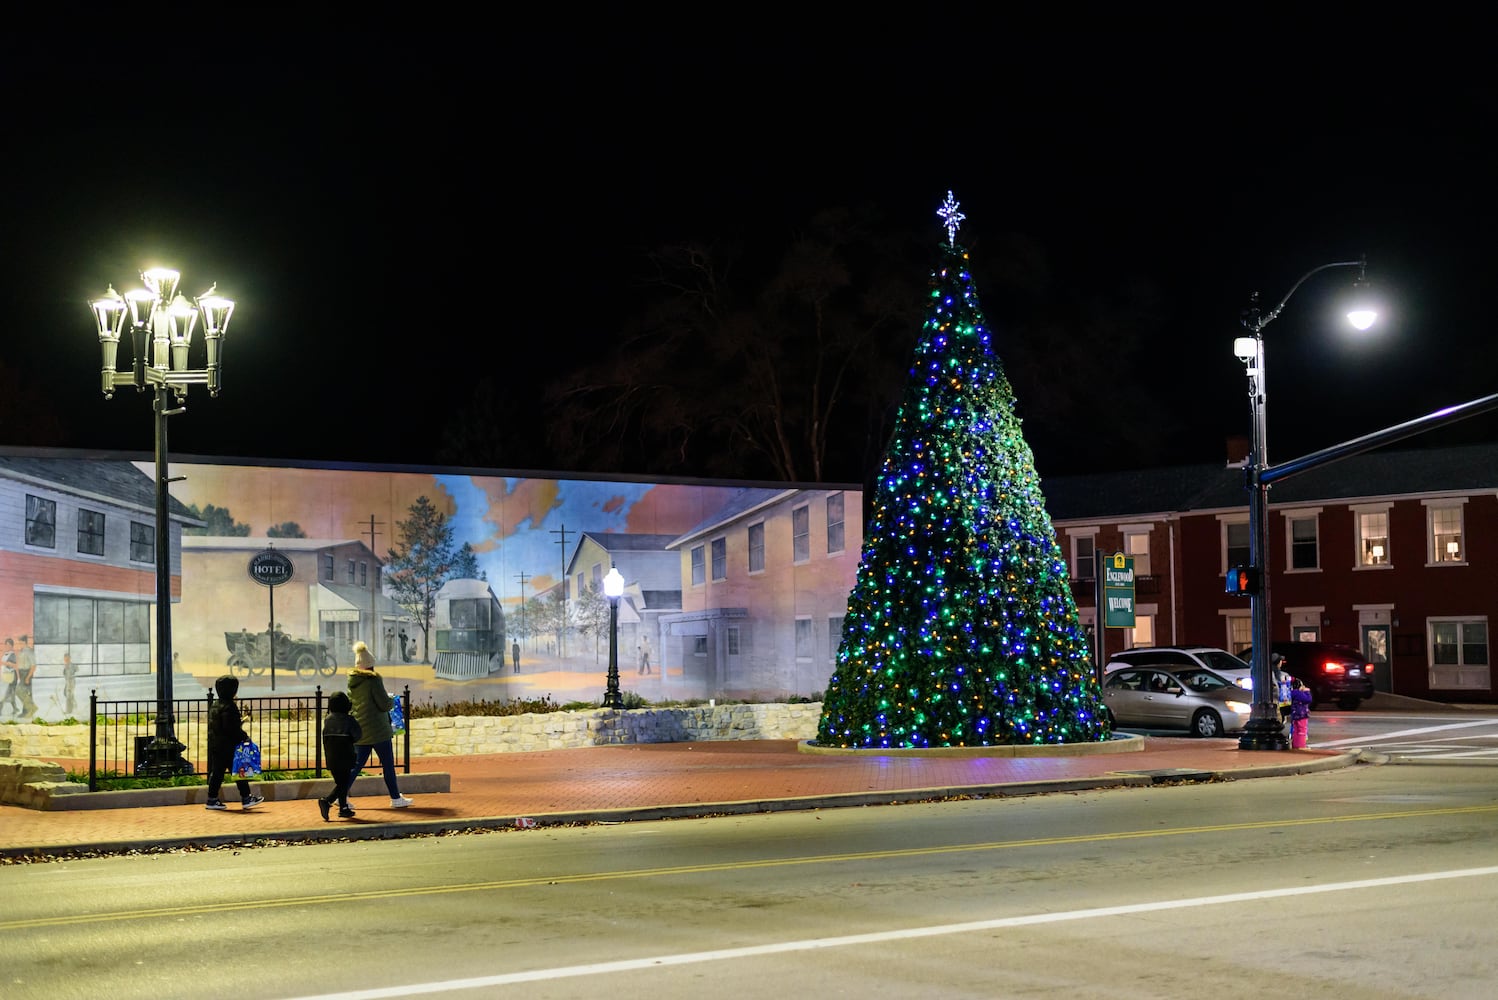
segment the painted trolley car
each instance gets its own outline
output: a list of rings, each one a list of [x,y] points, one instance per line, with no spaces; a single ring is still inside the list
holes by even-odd
[[[503,669],[505,658],[505,619],[500,603],[486,582],[472,578],[448,581],[438,592],[435,610],[435,677],[458,680],[486,677]]]

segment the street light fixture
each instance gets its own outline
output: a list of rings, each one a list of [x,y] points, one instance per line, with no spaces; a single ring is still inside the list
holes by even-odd
[[[170,569],[169,488],[167,457],[167,417],[184,412],[186,407],[170,408],[169,395],[175,393],[179,404],[185,400],[190,385],[203,384],[215,398],[220,390],[222,343],[236,303],[216,293],[216,284],[190,304],[178,291],[180,272],[166,268],[153,268],[140,274],[144,287],[119,295],[111,285],[103,296],[91,302],[102,352],[101,389],[108,400],[119,386],[130,386],[141,392],[154,389],[155,437],[155,503],[156,663],[157,710],[154,739],[137,754],[135,773],[142,776],[162,777],[194,773],[194,766],[182,757],[183,744],[175,737],[173,712]],[[187,368],[193,330],[201,316],[207,363],[201,370]],[[117,369],[118,347],[127,313],[130,321],[133,356],[130,370],[122,372]]]
[[[603,580],[604,593],[610,604],[609,660],[607,678],[607,686],[602,707],[618,709],[623,707],[619,684],[617,636],[618,630],[618,606],[624,587],[624,578],[612,563],[611,568]]]
[[[1304,273],[1271,311],[1260,313],[1256,292],[1242,318],[1242,324],[1252,335],[1235,339],[1233,352],[1246,364],[1252,420],[1252,433],[1246,474],[1249,503],[1249,547],[1251,567],[1257,570],[1257,586],[1250,595],[1252,647],[1251,675],[1254,699],[1251,717],[1240,740],[1240,750],[1282,750],[1290,748],[1279,716],[1277,691],[1271,673],[1270,572],[1268,545],[1268,483],[1262,478],[1267,466],[1267,439],[1264,328],[1278,317],[1290,298],[1308,278],[1325,270],[1348,267],[1359,267],[1359,277],[1353,289],[1361,297],[1347,312],[1348,321],[1358,330],[1367,330],[1375,321],[1378,313],[1366,301],[1366,259],[1328,263]]]

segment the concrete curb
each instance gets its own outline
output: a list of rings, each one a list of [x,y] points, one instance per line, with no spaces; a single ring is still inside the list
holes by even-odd
[[[1143,787],[1161,784],[1283,776],[1344,768],[1359,762],[1363,754],[1350,752],[1293,763],[1234,769],[1169,769],[1151,772],[1118,771],[1098,776],[972,786],[956,786],[710,803],[694,803],[590,811],[539,813],[531,816],[471,817],[438,820],[381,822],[358,820],[311,825],[260,836],[236,834],[186,836],[141,842],[115,841],[0,849],[0,857],[62,857],[99,854],[160,853],[179,849],[274,846],[344,841],[396,839],[521,828],[705,818],[715,816],[888,805],[945,799],[977,799]]]

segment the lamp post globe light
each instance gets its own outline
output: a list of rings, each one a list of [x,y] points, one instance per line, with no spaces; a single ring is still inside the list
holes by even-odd
[[[619,684],[618,659],[618,606],[624,587],[624,578],[613,564],[603,580],[604,593],[610,604],[609,655],[606,690],[602,707],[618,709],[623,708]]]
[[[1252,422],[1250,448],[1246,471],[1246,485],[1249,492],[1249,537],[1250,573],[1246,578],[1256,581],[1250,591],[1252,651],[1251,674],[1254,700],[1250,719],[1240,740],[1240,750],[1282,750],[1290,748],[1278,711],[1278,697],[1271,670],[1271,639],[1270,568],[1268,543],[1268,483],[1263,479],[1267,464],[1267,438],[1264,328],[1275,320],[1298,288],[1311,276],[1329,269],[1352,267],[1360,268],[1354,291],[1366,291],[1366,260],[1326,263],[1303,274],[1273,309],[1261,314],[1255,293],[1241,319],[1250,336],[1235,339],[1234,354],[1246,364]],[[1365,302],[1357,300],[1347,312],[1347,319],[1357,330],[1367,330],[1376,320],[1378,313]]]
[[[140,273],[143,287],[120,295],[111,285],[103,296],[91,302],[102,352],[101,388],[106,399],[112,398],[117,387],[127,386],[154,393],[155,439],[156,718],[154,739],[137,752],[135,774],[156,777],[194,773],[194,766],[182,757],[183,744],[175,737],[173,713],[170,566],[169,481],[167,459],[167,417],[184,412],[185,406],[171,407],[171,395],[183,403],[190,385],[205,384],[211,397],[220,392],[222,344],[235,303],[216,293],[216,284],[190,303],[178,291],[180,273],[160,266]],[[205,368],[188,368],[192,336],[201,317],[206,355]],[[133,354],[129,370],[117,370],[118,347],[127,315],[129,322]]]

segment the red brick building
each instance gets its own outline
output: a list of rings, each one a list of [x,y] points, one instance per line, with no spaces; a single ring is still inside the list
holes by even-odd
[[[1317,639],[1355,646],[1383,667],[1374,673],[1378,689],[1439,700],[1496,701],[1489,623],[1498,613],[1498,445],[1470,445],[1426,450],[1377,451],[1354,456],[1278,483],[1270,490],[1269,581],[1272,639]],[[1207,465],[1048,479],[1042,484],[1060,545],[1072,569],[1073,589],[1084,623],[1094,624],[1094,557],[1121,551],[1136,558],[1136,628],[1106,630],[1107,651],[1147,645],[1198,644],[1238,651],[1250,645],[1249,601],[1223,592],[1227,568],[1248,563],[1247,485],[1242,465]]]

